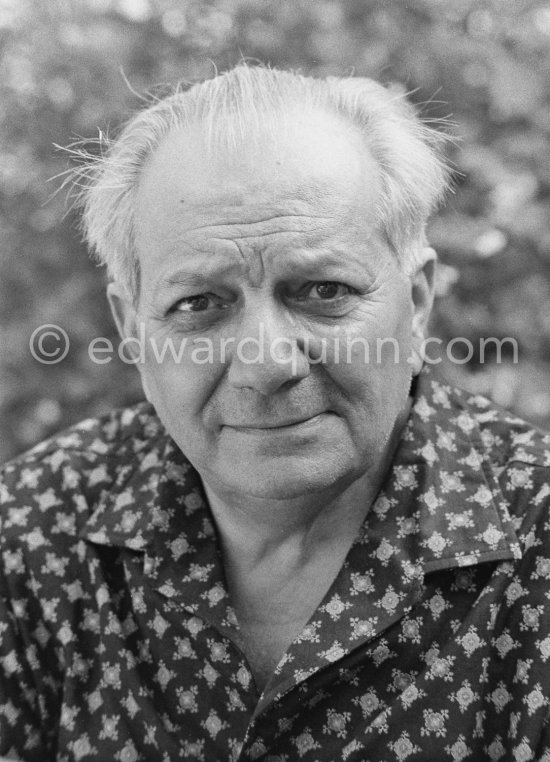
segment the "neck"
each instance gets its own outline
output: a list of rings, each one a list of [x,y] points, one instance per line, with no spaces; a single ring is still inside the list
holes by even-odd
[[[355,535],[374,497],[370,480],[363,476],[347,487],[344,491],[328,500],[325,493],[283,500],[243,496],[236,500],[221,494],[205,483],[205,489],[219,534],[225,555],[254,563],[284,550],[285,554],[293,551],[305,561],[313,551],[317,552],[339,536],[349,534]]]

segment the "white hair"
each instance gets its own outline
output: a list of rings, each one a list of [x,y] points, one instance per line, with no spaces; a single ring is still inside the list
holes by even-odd
[[[359,77],[329,77],[321,79],[261,66],[239,65],[231,70],[183,90],[179,87],[169,96],[157,101],[132,117],[113,141],[100,134],[100,157],[93,156],[78,148],[73,151],[81,161],[73,173],[77,190],[76,205],[82,208],[82,229],[85,238],[100,262],[106,265],[110,278],[120,283],[131,298],[137,297],[139,270],[135,245],[134,204],[141,171],[146,161],[169,133],[199,123],[208,150],[248,145],[250,139],[264,134],[275,117],[291,120],[297,110],[321,110],[344,117],[359,128],[372,155],[380,167],[381,189],[378,212],[380,223],[389,243],[405,271],[412,271],[425,244],[425,223],[442,198],[449,183],[449,173],[441,149],[447,137],[421,120],[402,92],[386,88],[371,79]]]

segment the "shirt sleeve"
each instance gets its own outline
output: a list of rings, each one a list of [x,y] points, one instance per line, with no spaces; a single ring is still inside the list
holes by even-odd
[[[9,758],[30,761],[51,759],[46,752],[46,746],[42,731],[43,726],[39,692],[37,688],[35,671],[32,666],[33,656],[33,648],[31,644],[26,645],[23,637],[17,626],[17,619],[7,592],[5,578],[2,572],[0,603],[0,754]]]
[[[52,663],[53,649],[45,643],[44,632],[39,628],[37,613],[39,606],[38,596],[33,592],[33,576],[22,548],[14,544],[13,537],[21,533],[1,522],[0,527],[0,757],[27,762],[49,762],[55,758],[55,739],[59,724],[58,709],[58,684],[54,678],[55,671],[48,667],[47,661]],[[5,519],[5,510],[16,500],[6,489],[6,483],[0,478],[0,502]]]

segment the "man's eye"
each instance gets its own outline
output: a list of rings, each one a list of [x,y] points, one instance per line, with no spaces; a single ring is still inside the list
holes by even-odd
[[[340,298],[349,294],[351,289],[343,283],[331,281],[326,281],[313,284],[308,288],[307,297],[316,300],[332,300]]]
[[[207,294],[200,294],[181,299],[173,306],[173,311],[178,312],[199,312],[208,310],[211,307],[215,305],[211,296]]]

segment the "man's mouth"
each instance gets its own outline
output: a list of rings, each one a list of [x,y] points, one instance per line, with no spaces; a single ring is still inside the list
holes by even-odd
[[[224,424],[226,427],[245,432],[264,431],[269,430],[274,431],[289,429],[293,427],[303,427],[319,423],[323,418],[329,414],[328,410],[320,413],[314,413],[309,416],[300,416],[300,417],[263,420],[259,420],[248,422]]]

